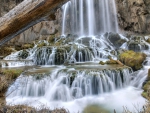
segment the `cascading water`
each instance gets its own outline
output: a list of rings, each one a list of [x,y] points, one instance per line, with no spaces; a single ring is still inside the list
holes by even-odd
[[[140,101],[140,109],[143,104],[145,104],[145,100],[141,96],[141,91],[140,89],[147,77],[147,69],[134,73],[132,71],[129,67],[113,65],[106,65],[102,66],[96,62],[101,60],[99,59],[106,60],[111,56],[113,59],[117,59],[117,53],[116,49],[120,48],[120,47],[128,49],[127,41],[129,41],[127,38],[121,35],[117,34],[119,32],[118,27],[117,16],[116,11],[115,0],[71,0],[62,7],[63,11],[62,18],[62,28],[61,37],[55,40],[54,44],[57,43],[57,44],[53,46],[47,41],[39,41],[32,49],[22,50],[8,56],[3,60],[27,60],[32,61],[32,65],[49,65],[38,68],[34,68],[30,70],[25,71],[14,83],[9,89],[7,93],[7,104],[27,104],[34,107],[42,106],[47,107],[51,109],[58,107],[63,107],[67,109],[72,113],[82,112],[85,107],[89,105],[96,104],[107,109],[112,113],[115,108],[118,113],[122,112],[124,106],[128,107],[132,111],[134,111],[132,103],[136,104]],[[124,42],[117,45],[115,42]],[[146,64],[149,65],[149,56]],[[2,64],[4,68],[7,65]],[[56,45],[60,42],[63,44]],[[145,74],[142,72],[146,70]],[[8,64],[9,67],[12,64]]]
[[[64,14],[63,12],[63,18],[67,18],[66,17],[67,10],[69,3],[70,2],[66,3],[67,4],[62,7],[64,11],[63,10]],[[62,25],[62,36],[66,35],[65,34],[65,28],[64,27],[66,26],[66,22],[67,21],[63,20]]]
[[[93,103],[102,105],[106,102],[110,103],[111,100],[106,99],[107,97],[112,98],[112,97],[117,98],[115,92],[121,93],[124,92],[123,95],[128,92],[129,93],[130,92],[132,96],[138,96],[141,91],[135,90],[133,91],[137,93],[132,94],[133,90],[133,88],[128,86],[130,85],[134,86],[145,81],[145,78],[140,81],[135,81],[142,75],[133,76],[129,75],[132,73],[132,69],[125,67],[120,68],[108,67],[106,67],[111,69],[103,69],[99,65],[91,64],[90,66],[83,64],[81,65],[77,65],[73,68],[72,66],[64,67],[65,66],[60,66],[54,67],[56,66],[48,67],[42,67],[39,69],[32,69],[27,71],[23,73],[8,90],[7,95],[8,95],[7,100],[8,104],[27,104],[35,107],[45,105],[43,106],[53,108],[58,107],[62,107],[62,106],[68,109],[71,113],[76,112],[82,112],[82,111],[86,105],[89,105]],[[119,112],[123,111],[122,110],[121,106],[116,105],[108,109],[113,113],[113,109],[115,109]],[[39,70],[44,68],[48,68],[49,72],[33,73],[35,70],[35,72]],[[141,102],[142,106],[145,100],[140,97],[138,98],[140,98],[142,103]],[[139,101],[133,99],[132,103],[133,102],[137,102]],[[126,88],[122,91],[119,91],[123,88]],[[84,104],[79,107],[80,103]],[[123,98],[124,100],[124,96],[119,95]],[[104,98],[105,102],[102,102]],[[110,94],[112,96],[110,97],[109,96]],[[115,99],[117,100],[112,100],[114,101],[119,100]],[[145,77],[147,76],[142,76]]]
[[[86,0],[71,0],[70,4],[68,3],[66,3],[63,7],[63,15],[62,34],[63,36],[70,33],[72,34],[76,34],[80,36],[90,36],[102,34],[108,32],[114,32],[118,33],[118,24],[116,11],[115,0]],[[101,16],[96,16],[99,15]]]
[[[102,94],[106,92],[111,92],[117,89],[119,89],[127,86],[130,82],[130,75],[129,75],[132,71],[129,70],[131,69],[125,68],[127,69],[109,70],[82,70],[81,71],[72,69],[68,69],[64,68],[66,69],[59,69],[53,70],[53,72],[49,74],[41,75],[26,76],[24,75],[20,76],[13,86],[8,90],[12,90],[7,92],[15,91],[11,95],[12,97],[17,96],[34,97],[38,97],[43,96],[47,99],[51,101],[58,100],[68,101],[79,98],[87,96],[94,95]],[[14,86],[19,86],[18,90],[14,90]],[[41,78],[39,77],[44,76]]]

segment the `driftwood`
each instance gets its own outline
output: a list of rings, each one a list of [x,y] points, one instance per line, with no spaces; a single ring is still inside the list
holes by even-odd
[[[118,64],[122,66],[124,66],[124,65],[121,61],[112,59],[113,58],[109,57],[109,60],[105,62],[101,61],[98,63],[102,65],[109,64]]]
[[[53,20],[55,16],[54,15],[55,11],[59,8],[65,3],[69,0],[24,0],[22,3],[17,6],[12,10],[8,13],[2,17],[0,19],[0,45],[1,45],[13,38],[19,34],[26,30],[30,27],[42,21],[47,20]]]
[[[110,58],[110,62],[115,62],[120,65],[123,66],[125,65],[121,62],[122,61],[111,59],[113,58]]]

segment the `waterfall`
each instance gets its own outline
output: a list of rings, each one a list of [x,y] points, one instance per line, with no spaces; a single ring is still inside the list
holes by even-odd
[[[62,35],[69,34],[76,34],[80,36],[90,36],[102,34],[108,32],[113,32],[118,33],[118,28],[117,13],[116,9],[115,0],[76,0],[71,0],[71,2],[67,3],[63,6],[63,14],[62,19],[63,23],[62,30]],[[71,3],[70,4],[70,5],[67,4]],[[68,18],[69,15],[69,20]],[[98,15],[100,16],[97,16]]]
[[[129,108],[133,111],[133,102],[135,105],[140,102],[138,106],[141,110],[141,106],[145,103],[145,100],[140,96],[142,91],[137,88],[141,88],[141,84],[146,80],[146,75],[143,76],[142,72],[138,74],[132,72],[132,71],[129,67],[110,69],[98,69],[94,65],[88,66],[90,65],[86,65],[78,66],[71,67],[73,66],[64,67],[66,66],[59,66],[43,67],[36,69],[32,69],[25,72],[20,75],[17,79],[9,88],[7,92],[7,104],[16,105],[20,104],[32,106],[40,109],[44,107],[52,109],[59,107],[64,107],[70,111],[70,113],[78,112],[82,112],[84,108],[88,105],[97,104],[103,106],[107,106],[106,109],[110,109],[110,113],[113,113],[114,109],[120,113],[124,110],[122,106],[125,106]],[[48,69],[48,72],[42,71],[43,68]],[[34,73],[37,71],[39,73]],[[142,79],[139,78],[142,76]]]
[[[66,5],[65,5],[61,8],[63,8],[63,17],[64,19],[62,21],[62,36],[66,35],[65,34],[65,30],[66,22],[66,18],[67,14],[66,16],[68,6],[69,4],[69,2],[67,2]]]
[[[4,59],[9,61],[16,60],[11,63],[7,63],[0,62],[0,66],[5,67],[15,65],[14,62],[18,65],[39,65],[37,67],[27,70],[21,74],[9,88],[7,92],[6,97],[7,104],[15,105],[22,104],[26,104],[30,106],[43,108],[43,106],[51,109],[63,107],[67,109],[72,113],[82,112],[84,108],[88,105],[97,104],[100,106],[108,106],[107,110],[111,106],[110,112],[114,112],[114,108],[119,113],[123,111],[123,106],[129,105],[128,107],[133,108],[131,104],[135,103],[136,104],[140,102],[139,108],[145,104],[145,100],[141,96],[142,91],[141,88],[144,82],[147,78],[147,70],[149,69],[141,70],[133,73],[132,69],[128,67],[115,64],[109,65],[101,65],[97,63],[100,61],[107,61],[110,56],[114,59],[116,59],[119,51],[115,51],[120,47],[128,49],[128,43],[129,39],[121,35],[117,34],[119,32],[118,27],[116,6],[115,5],[115,0],[71,0],[62,7],[62,30],[61,32],[62,36],[55,38],[53,42],[46,40],[35,42],[35,46],[31,49],[27,49],[16,52],[4,58]],[[148,48],[144,44],[139,50],[144,50]],[[150,58],[148,56],[145,66],[150,64],[149,60]],[[119,44],[115,43],[119,41]]]
[[[31,97],[39,97],[43,96],[50,101],[56,100],[65,101],[69,101],[74,99],[81,98],[86,96],[103,94],[103,93],[115,91],[116,89],[120,89],[124,87],[127,87],[130,83],[130,74],[132,71],[128,68],[112,70],[95,70],[97,69],[91,70],[78,70],[63,68],[59,68],[61,69],[56,69],[52,71],[54,72],[43,74],[35,74],[28,76],[26,76],[26,74],[21,75],[11,87],[9,88],[8,93],[13,91],[13,93],[9,96],[12,97],[16,96]],[[15,88],[16,90],[13,89]]]

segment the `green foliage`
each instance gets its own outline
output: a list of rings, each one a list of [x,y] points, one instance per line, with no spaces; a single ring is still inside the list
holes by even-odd
[[[41,43],[40,43],[36,46],[39,47],[47,46],[47,44],[43,42]]]
[[[23,46],[22,44],[22,49],[27,49],[35,47],[34,46],[34,44],[24,44]]]
[[[83,111],[83,113],[109,113],[111,112],[97,105],[89,105],[91,106],[87,106]]]
[[[6,77],[8,78],[6,79],[16,79],[22,72],[22,70],[18,69],[10,69],[8,70],[3,70],[2,72],[5,76]]]

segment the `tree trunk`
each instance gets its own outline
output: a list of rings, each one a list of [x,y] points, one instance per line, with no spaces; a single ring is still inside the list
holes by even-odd
[[[49,19],[54,19],[54,15],[55,11],[65,3],[69,0],[26,0],[24,1],[8,13],[2,17],[0,19],[0,45],[1,45],[13,38],[19,34],[26,30],[30,27],[42,21]]]

